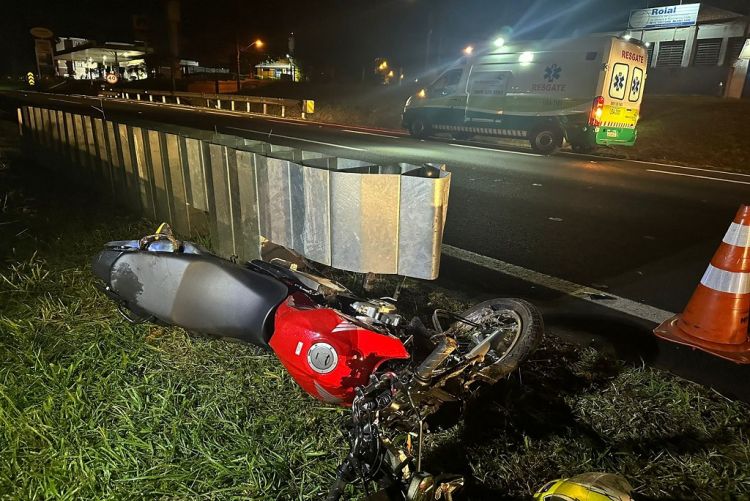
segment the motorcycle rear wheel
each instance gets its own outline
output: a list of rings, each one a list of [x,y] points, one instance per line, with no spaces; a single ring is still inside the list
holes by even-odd
[[[492,342],[487,362],[502,368],[502,372],[507,373],[511,372],[533,352],[542,340],[544,332],[544,326],[541,314],[535,306],[524,300],[512,298],[496,298],[475,305],[462,313],[462,317],[474,323],[483,326],[481,330],[469,324],[458,322],[449,329],[460,340],[468,341],[469,350],[484,340],[483,333],[491,329],[501,329],[501,335]]]

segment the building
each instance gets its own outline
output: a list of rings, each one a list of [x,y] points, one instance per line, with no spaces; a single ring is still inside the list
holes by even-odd
[[[647,93],[725,95],[729,80],[738,78],[737,71],[747,73],[747,64],[738,63],[743,48],[750,34],[750,17],[707,5],[695,3],[635,10],[631,12],[627,34],[646,43],[649,56],[648,84],[645,89]]]
[[[268,61],[255,65],[257,79],[266,79],[289,80],[296,82],[300,80],[300,68],[291,57]]]
[[[95,41],[82,38],[64,37],[57,38],[53,58],[56,76],[89,80],[103,80],[108,73],[118,74],[121,80],[128,81],[142,80],[151,77],[160,76],[166,78],[170,77],[171,67],[156,64],[149,69],[145,58],[154,54],[153,49],[142,42],[127,43],[115,42],[106,42],[102,44]],[[179,64],[181,75],[186,76],[212,74],[229,74],[229,68],[206,67],[200,65],[198,61],[180,58]]]
[[[140,80],[148,77],[145,59],[146,54],[153,52],[142,43],[129,43],[111,42],[99,43],[94,40],[70,37],[60,37],[56,41],[53,58],[56,76],[78,79],[104,79],[107,73],[113,72],[121,76],[125,80]]]

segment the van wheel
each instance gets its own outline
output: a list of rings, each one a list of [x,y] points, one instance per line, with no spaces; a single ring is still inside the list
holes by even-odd
[[[563,137],[562,133],[558,127],[550,124],[541,126],[531,131],[529,140],[532,150],[538,153],[546,155],[552,154],[561,146]]]
[[[417,117],[413,119],[409,127],[409,131],[411,136],[420,139],[428,137],[432,134],[430,122],[425,119]]]

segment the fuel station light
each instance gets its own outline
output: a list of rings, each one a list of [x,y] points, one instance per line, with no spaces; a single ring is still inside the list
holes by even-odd
[[[425,98],[426,97],[426,93],[425,89],[418,90],[417,97],[421,98]]]
[[[469,45],[463,49],[464,55],[465,53],[468,57],[469,56],[473,53],[474,47],[471,45]]]
[[[534,58],[534,56],[533,52],[528,51],[524,51],[519,55],[519,59],[518,59],[520,63],[527,64],[532,62]]]
[[[499,48],[505,45],[505,40],[503,37],[499,37],[495,39],[494,42],[495,47]]]

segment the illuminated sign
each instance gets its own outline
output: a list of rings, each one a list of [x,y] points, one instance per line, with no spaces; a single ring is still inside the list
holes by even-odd
[[[629,22],[630,29],[643,29],[670,28],[692,26],[696,24],[700,7],[700,3],[696,3],[640,9],[631,11]]]

